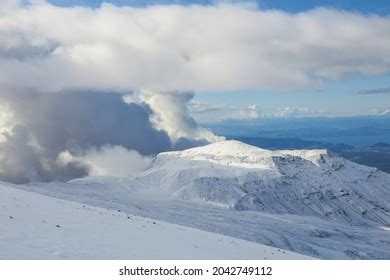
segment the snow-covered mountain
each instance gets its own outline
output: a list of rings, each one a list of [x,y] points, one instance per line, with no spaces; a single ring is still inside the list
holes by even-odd
[[[0,222],[0,259],[307,259],[308,257],[271,247],[242,240],[149,219],[118,212],[53,198],[33,193],[15,189],[0,183],[0,205],[1,209]]]
[[[205,146],[182,151],[162,153],[157,156],[149,169],[127,178],[93,177],[74,180],[67,183],[32,183],[16,187],[60,198],[111,209],[216,233],[288,250],[317,258],[332,259],[390,259],[390,175],[372,168],[356,164],[324,150],[270,151],[251,146],[235,141],[223,141]]]
[[[195,202],[203,202],[222,207],[271,213],[290,214],[319,217],[329,221],[345,222],[357,225],[365,225],[373,222],[388,226],[390,225],[390,175],[372,168],[356,164],[323,150],[270,151],[247,145],[237,141],[223,141],[202,147],[190,149],[184,151],[163,153],[158,155],[152,167],[146,171],[134,177],[129,184],[138,192],[145,195],[149,190],[151,195],[158,193],[163,196]]]

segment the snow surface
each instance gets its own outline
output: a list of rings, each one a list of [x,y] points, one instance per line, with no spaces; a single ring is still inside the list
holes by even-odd
[[[94,207],[19,190],[0,184],[0,205],[1,209],[0,222],[0,259],[308,259],[308,257],[271,247],[246,241],[176,225],[131,215],[115,211]]]
[[[93,177],[74,180],[67,183],[33,183],[16,187],[56,197],[102,207],[116,209],[133,214],[229,236],[284,249],[319,258],[330,259],[390,259],[390,232],[384,229],[390,226],[390,175],[372,168],[353,163],[325,150],[270,151],[233,141],[221,141],[207,146],[175,152],[162,153],[157,156],[150,168],[129,178]]]

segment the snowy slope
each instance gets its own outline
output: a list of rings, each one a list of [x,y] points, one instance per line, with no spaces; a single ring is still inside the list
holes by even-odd
[[[390,232],[384,229],[389,227],[390,175],[375,169],[356,164],[323,150],[273,151],[264,150],[235,141],[224,141],[202,147],[176,152],[162,153],[157,156],[151,168],[130,178],[91,177],[64,183],[33,183],[16,187],[56,197],[108,208],[118,209],[125,212],[234,237],[324,259],[390,259]]]
[[[162,222],[130,215],[116,211],[84,205],[15,189],[0,183],[0,259],[305,259],[309,257],[246,241]]]

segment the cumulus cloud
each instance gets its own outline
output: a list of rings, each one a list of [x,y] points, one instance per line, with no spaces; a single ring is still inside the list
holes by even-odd
[[[0,143],[6,141],[6,137],[4,136],[8,133],[9,135],[9,133],[12,128],[12,113],[6,104],[0,102]]]
[[[0,20],[0,84],[15,87],[21,84],[33,88],[56,91],[66,88],[89,88],[120,91],[138,88],[148,88],[160,90],[207,90],[282,89],[316,85],[326,79],[339,79],[351,74],[372,75],[389,73],[390,67],[390,33],[390,18],[385,16],[366,15],[322,8],[296,14],[273,10],[261,10],[251,5],[218,4],[205,6],[195,5],[182,6],[176,5],[158,5],[143,7],[117,7],[106,3],[97,9],[82,7],[63,8],[44,3],[22,6],[12,9],[4,9],[8,5],[1,2],[3,13]]]
[[[129,150],[121,146],[111,146],[107,145],[100,148],[92,148],[86,151],[84,155],[80,156],[74,156],[68,151],[64,151],[58,154],[57,163],[62,167],[66,167],[72,164],[78,163],[79,164],[89,166],[89,175],[94,176],[116,176],[125,177],[146,169],[152,164],[152,157],[143,156],[134,150]]]
[[[10,133],[4,133],[5,140],[0,145],[0,178],[1,178],[14,183],[23,183],[31,181],[45,181],[60,180],[65,181],[74,178],[82,177],[88,175],[89,167],[80,162],[73,162],[65,166],[58,166],[50,155],[51,150],[45,150],[38,146],[32,137],[27,128],[19,125],[15,125]]]
[[[117,175],[129,174],[136,170],[144,168],[152,156],[160,152],[191,147],[209,143],[212,139],[213,134],[200,128],[181,106],[185,106],[185,103],[169,103],[175,99],[185,95],[173,94],[174,98],[168,93],[164,94],[154,93],[163,106],[172,106],[172,110],[182,113],[173,115],[181,119],[179,123],[186,133],[180,135],[180,139],[169,134],[181,128],[170,122],[163,111],[149,100],[144,100],[140,102],[126,102],[121,94],[110,92],[78,91],[66,91],[55,93],[42,93],[24,90],[20,92],[10,92],[0,94],[0,101],[12,113],[12,120],[9,128],[3,130],[0,145],[0,177],[13,182],[67,180],[88,175],[106,174]],[[160,125],[156,120],[156,115],[163,120]],[[164,98],[170,100],[165,103]]]
[[[127,104],[123,102],[122,95],[110,92],[71,91],[51,94],[45,94],[29,92],[0,95],[1,100],[9,106],[13,113],[13,120],[28,128],[34,139],[42,146],[47,147],[55,152],[59,152],[65,147],[71,146],[75,143],[83,149],[93,146],[112,145],[120,145],[129,149],[134,149],[143,154],[157,153],[170,148],[171,142],[167,134],[154,128],[149,119],[152,113],[148,107],[141,104]]]
[[[185,139],[189,139],[201,141],[215,142],[224,139],[221,137],[216,136],[208,130],[201,128],[190,115],[187,105],[194,97],[194,92],[181,92],[161,93],[143,90],[141,92],[140,99],[145,103],[149,105],[153,112],[151,119],[152,122],[156,128],[167,132],[167,133],[174,142],[181,142]]]

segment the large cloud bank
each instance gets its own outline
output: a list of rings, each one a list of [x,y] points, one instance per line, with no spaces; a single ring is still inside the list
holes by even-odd
[[[123,95],[111,92],[67,91],[56,93],[40,93],[30,91],[26,92],[15,92],[0,95],[0,100],[3,105],[3,124],[0,142],[0,178],[19,183],[35,181],[67,180],[88,175],[116,175],[125,176],[148,166],[153,156],[159,152],[193,147],[220,139],[209,132],[199,127],[186,111],[186,102],[193,98],[191,93],[180,95],[173,93],[154,93],[154,97],[159,95],[161,100],[168,99],[169,103],[163,103],[156,109],[154,104],[148,105],[147,101],[127,102]],[[183,118],[178,124],[171,124],[165,120]],[[169,107],[172,102],[180,113],[172,112]]]
[[[33,5],[15,6],[9,1],[1,1],[0,32],[0,85],[12,87],[22,85],[47,90],[59,90],[70,87],[83,87],[110,90],[123,90],[131,88],[151,88],[157,90],[230,90],[253,89],[280,89],[315,85],[326,79],[339,79],[351,74],[372,75],[388,73],[390,69],[390,17],[369,16],[343,11],[320,9],[294,14],[274,10],[265,11],[246,5],[181,6],[169,5],[153,6],[141,8],[121,7],[105,4],[95,10],[84,7],[63,8],[54,6],[41,1]]]
[[[279,11],[264,11],[250,5],[219,4],[206,6],[194,5],[185,6],[169,5],[142,7],[117,7],[106,3],[96,10],[85,7],[60,8],[40,0],[31,1],[3,0],[0,4],[0,177],[13,182],[64,180],[90,175],[126,175],[147,167],[156,153],[195,146],[219,140],[217,136],[199,126],[189,114],[187,107],[194,95],[191,91],[230,91],[298,88],[317,85],[326,79],[340,79],[348,75],[373,75],[390,73],[390,17],[368,16],[341,11],[318,9],[297,14],[290,14]],[[253,106],[249,117],[257,116],[259,110]],[[238,117],[249,113],[245,110],[235,113]]]

